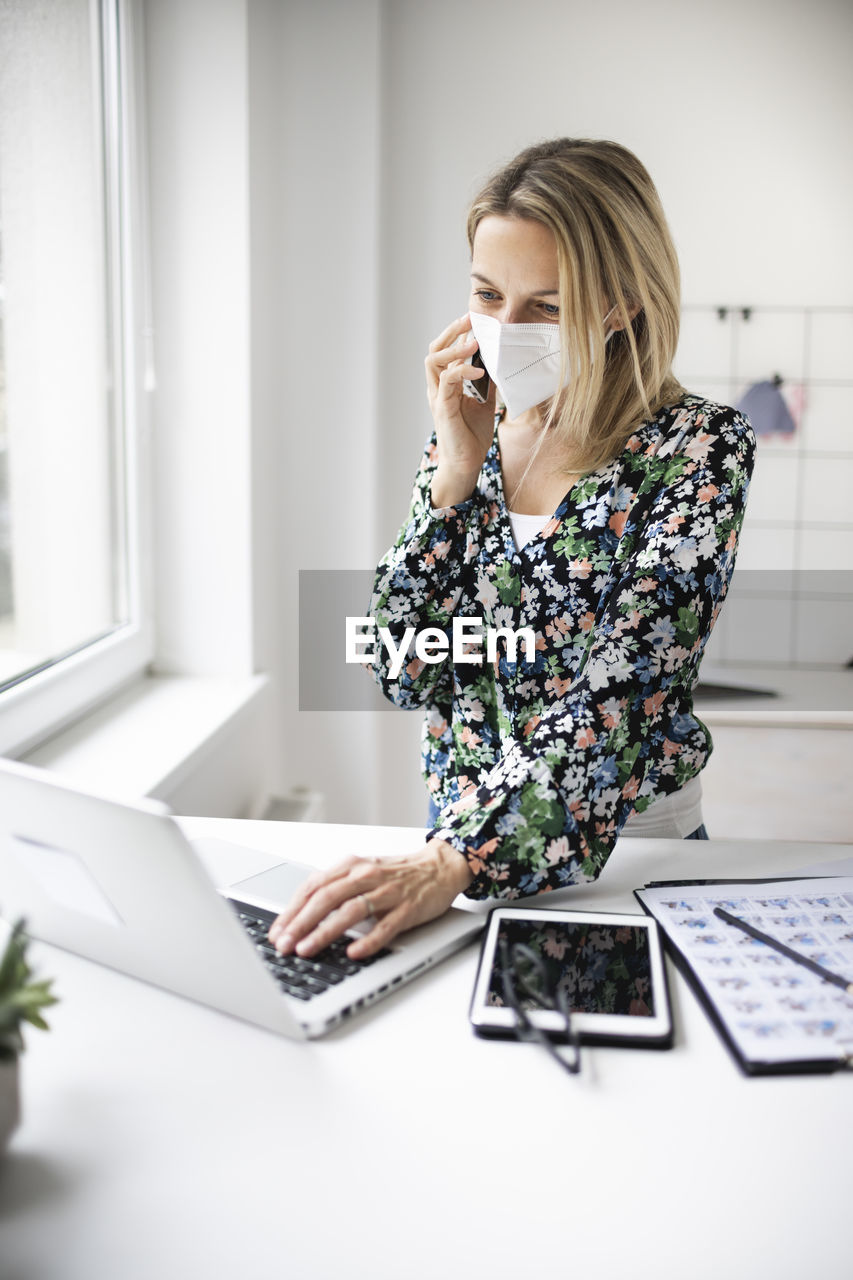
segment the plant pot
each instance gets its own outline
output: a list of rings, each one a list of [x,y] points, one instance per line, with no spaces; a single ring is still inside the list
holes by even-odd
[[[19,1059],[16,1057],[10,1060],[0,1060],[0,1154],[4,1151],[10,1137],[20,1122],[19,1063]]]

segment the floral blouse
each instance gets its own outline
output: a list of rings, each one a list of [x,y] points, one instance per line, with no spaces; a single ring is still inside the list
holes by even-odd
[[[509,899],[597,878],[628,816],[680,787],[702,769],[712,749],[709,731],[693,713],[692,696],[704,647],[729,586],[754,457],[755,437],[747,420],[738,411],[689,395],[636,429],[619,457],[576,482],[536,538],[517,551],[503,494],[497,429],[472,496],[454,507],[433,509],[429,490],[438,459],[434,434],[424,450],[406,523],[378,567],[369,613],[400,645],[407,627],[437,627],[450,636],[454,618],[482,618],[484,628],[533,629],[536,660],[528,661],[523,644],[514,653],[499,632],[494,662],[425,662],[411,652],[395,677],[386,646],[375,645],[372,671],[386,696],[403,708],[425,707],[421,761],[429,790],[441,813],[432,832],[464,853],[474,875],[467,896]]]

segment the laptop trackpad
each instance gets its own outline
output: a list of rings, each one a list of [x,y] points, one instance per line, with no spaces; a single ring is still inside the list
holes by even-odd
[[[227,889],[220,890],[224,895],[277,913],[285,908],[298,888],[317,868],[294,861],[284,861],[266,870],[239,881],[228,883]],[[205,855],[205,860],[209,868],[216,868],[223,856],[229,856],[228,866],[232,868],[234,851],[240,846],[214,838],[193,839],[193,846]],[[355,936],[369,931],[373,923],[371,919],[346,931]],[[216,883],[221,883],[224,877],[218,875]]]
[[[229,885],[227,892],[229,897],[234,897],[274,911],[280,911],[287,905],[298,888],[312,872],[312,868],[303,864],[288,862],[283,862],[263,872]]]
[[[317,869],[301,863],[283,862],[263,872],[228,886],[226,896],[247,902],[251,905],[278,912],[286,906],[299,885]],[[370,931],[374,923],[372,918],[349,928],[346,933],[357,937]]]

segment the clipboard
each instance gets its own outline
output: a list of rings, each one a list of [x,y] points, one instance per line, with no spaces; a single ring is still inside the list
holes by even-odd
[[[786,957],[713,917],[713,907],[719,904],[812,957],[853,979],[853,877],[793,876],[715,880],[711,879],[651,882],[633,893],[639,903],[660,925],[666,949],[686,979],[738,1067],[747,1076],[832,1072],[853,1067],[853,1000]]]

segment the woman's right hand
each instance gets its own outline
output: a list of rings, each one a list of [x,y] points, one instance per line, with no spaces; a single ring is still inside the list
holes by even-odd
[[[470,316],[466,315],[450,324],[431,344],[425,362],[428,397],[436,429],[438,462],[431,489],[433,506],[439,508],[459,504],[471,495],[493,438],[495,405],[495,392],[492,384],[485,404],[463,394],[463,384],[466,379],[474,381],[483,376],[483,371],[468,362],[478,347],[472,334]]]

